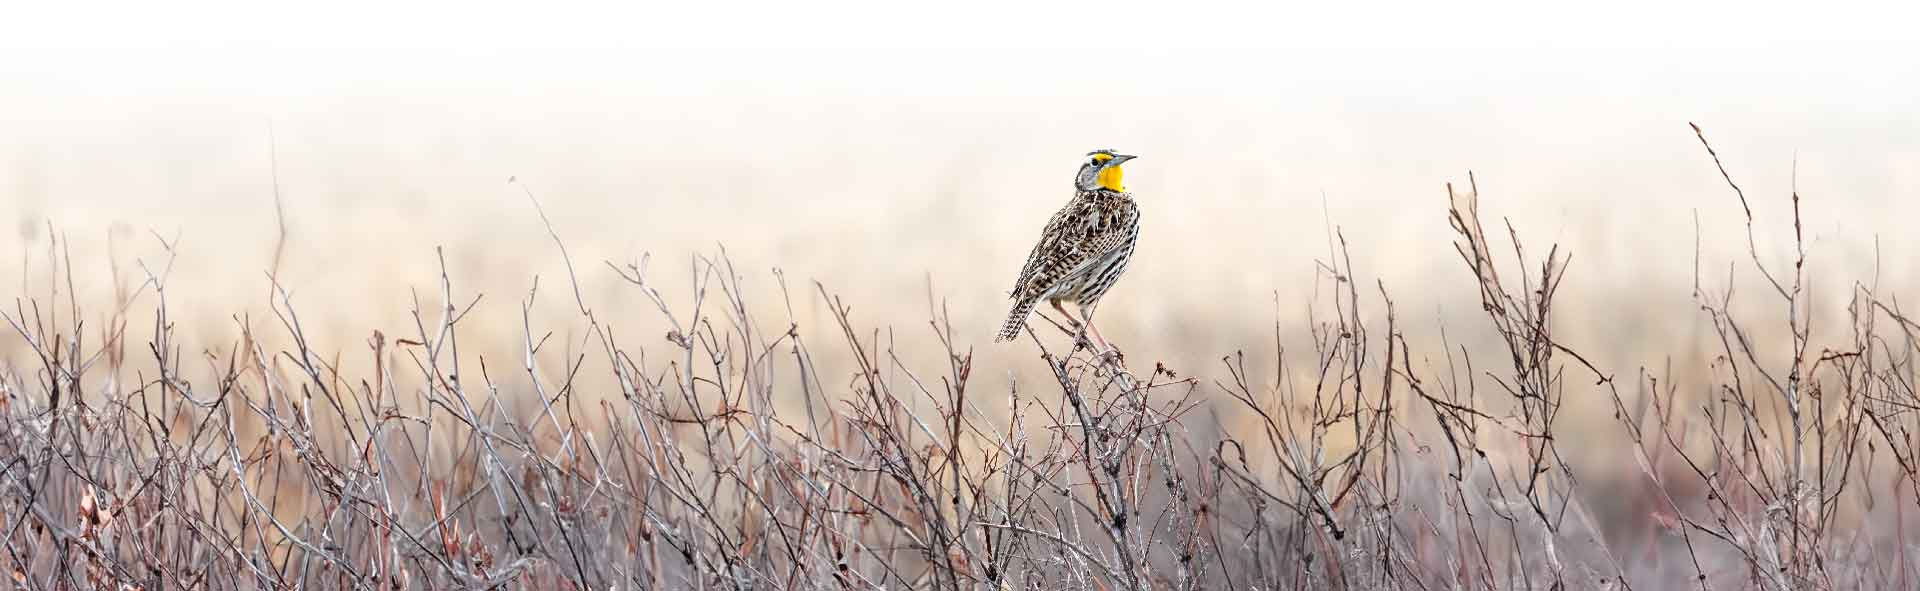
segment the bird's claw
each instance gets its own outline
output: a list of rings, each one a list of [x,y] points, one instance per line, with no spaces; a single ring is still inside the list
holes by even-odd
[[[1098,352],[1100,350],[1092,340],[1083,332],[1078,332],[1074,338],[1074,347],[1076,351],[1085,350]]]

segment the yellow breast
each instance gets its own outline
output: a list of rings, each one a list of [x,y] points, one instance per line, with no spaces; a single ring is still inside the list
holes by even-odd
[[[1125,191],[1122,182],[1123,173],[1120,166],[1110,166],[1100,171],[1096,178],[1096,183],[1100,186],[1107,189],[1115,191]]]

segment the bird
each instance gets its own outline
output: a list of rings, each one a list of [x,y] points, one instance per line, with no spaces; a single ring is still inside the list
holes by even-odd
[[[1010,297],[1015,302],[995,341],[1004,342],[1016,338],[1037,305],[1044,300],[1066,317],[1076,333],[1089,333],[1102,350],[1115,351],[1094,326],[1092,316],[1099,302],[1127,268],[1140,235],[1140,214],[1134,197],[1124,188],[1122,165],[1137,157],[1106,148],[1089,152],[1074,178],[1074,197],[1049,220],[1013,286]],[[1074,302],[1079,311],[1079,322],[1060,305],[1066,301]]]

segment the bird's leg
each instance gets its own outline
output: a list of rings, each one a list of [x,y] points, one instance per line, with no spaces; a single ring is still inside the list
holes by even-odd
[[[1124,355],[1101,335],[1100,335],[1091,318],[1098,301],[1080,307],[1081,315],[1087,331],[1098,345],[1100,355],[1112,354],[1118,359],[1124,359]]]
[[[1090,321],[1087,325],[1088,331],[1092,337],[1102,349],[1115,350],[1110,343],[1106,341],[1093,324]]]
[[[1086,332],[1087,325],[1077,319],[1062,306],[1061,300],[1054,299],[1049,302],[1068,322],[1075,334],[1075,344],[1077,349],[1083,343],[1090,345],[1092,344],[1086,340]]]
[[[1052,307],[1057,311],[1077,330],[1079,326],[1079,321],[1062,306],[1062,300],[1056,299],[1049,300]]]
[[[1125,358],[1124,353],[1101,336],[1098,331],[1090,321],[1087,324],[1088,331],[1099,346],[1098,355],[1103,357],[1109,355],[1113,356],[1116,361],[1124,361]]]

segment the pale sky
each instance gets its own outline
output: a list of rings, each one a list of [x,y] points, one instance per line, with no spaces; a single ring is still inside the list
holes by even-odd
[[[336,2],[309,4],[242,2],[83,3],[41,2],[12,7],[0,28],[0,74],[15,85],[44,92],[150,92],[165,90],[299,94],[380,82],[433,86],[644,78],[680,89],[753,84],[852,94],[1019,93],[1103,83],[1141,83],[1146,88],[1248,93],[1272,92],[1272,76],[1246,76],[1247,71],[1276,68],[1309,80],[1421,78],[1482,72],[1497,80],[1572,69],[1746,71],[1869,77],[1912,67],[1916,16],[1912,3],[1822,4],[1771,2],[1610,2],[1602,3],[1414,2],[1006,2],[958,2]]]
[[[930,3],[875,1],[781,2],[336,2],[307,5],[251,2],[45,3],[11,8],[4,43],[16,47],[129,47],[276,48],[783,47],[1433,47],[1754,47],[1796,42],[1911,41],[1911,3],[1679,2],[1544,3],[1540,2],[1144,2],[1133,0],[1034,2],[988,0]]]

